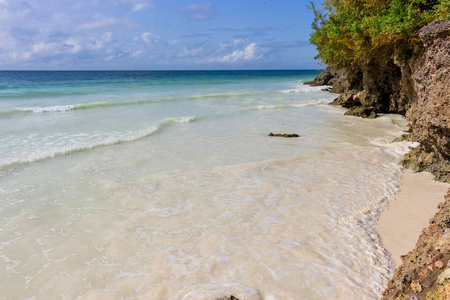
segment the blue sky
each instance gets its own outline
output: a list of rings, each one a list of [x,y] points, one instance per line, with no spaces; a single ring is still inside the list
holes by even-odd
[[[310,1],[296,0],[219,0],[201,1],[177,0],[0,0],[0,69],[55,70],[143,69],[148,70],[166,70],[189,69],[193,70],[232,69],[309,69],[322,68],[314,58],[316,54],[315,48],[308,42],[313,13],[305,7]]]

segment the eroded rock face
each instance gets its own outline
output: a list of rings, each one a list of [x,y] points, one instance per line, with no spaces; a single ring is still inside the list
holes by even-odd
[[[331,92],[337,93],[341,93],[350,88],[350,84],[347,78],[348,70],[341,69],[334,67],[327,67],[324,71],[319,74],[314,80],[310,82],[304,83],[313,86],[322,86],[327,85],[332,86]]]
[[[407,112],[406,116],[412,130],[412,139],[421,143],[427,153],[434,153],[446,160],[450,160],[450,20],[438,20],[429,24],[420,30],[419,36],[423,43],[423,48],[417,58],[412,61],[412,68],[415,70],[413,76],[415,89],[417,96],[413,101],[411,109]]]
[[[372,119],[377,117],[377,114],[375,109],[371,107],[359,106],[355,106],[357,107],[351,107],[346,113],[345,111],[345,115],[357,116],[359,117]]]
[[[415,98],[413,96],[411,107],[406,114],[411,130],[411,139],[420,142],[420,146],[408,153],[402,161],[403,165],[414,169],[431,171],[438,180],[450,182],[450,37],[450,20],[437,20],[422,28],[418,34],[423,44],[419,49],[415,49],[415,54],[409,62],[411,68],[414,72],[411,77],[414,83]],[[438,213],[429,221],[430,226],[423,230],[414,249],[402,258],[403,262],[396,270],[393,277],[383,295],[383,299],[450,299],[450,188],[445,197],[445,202],[440,204]]]
[[[396,113],[406,115],[411,131],[411,139],[421,143],[421,147],[414,150],[402,161],[403,165],[419,171],[429,171],[436,175],[438,180],[450,182],[450,20],[437,20],[422,28],[419,34],[420,41],[416,41],[409,59],[401,59],[403,47],[381,49],[377,49],[377,56],[345,70],[341,70],[337,68],[328,68],[311,84],[320,85],[333,85],[332,91],[342,93],[331,104],[342,106],[349,109],[345,114],[366,117],[373,117],[374,113]]]

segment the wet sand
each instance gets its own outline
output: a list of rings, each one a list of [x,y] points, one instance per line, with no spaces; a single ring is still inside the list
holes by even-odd
[[[377,226],[377,230],[382,240],[383,245],[390,253],[397,266],[401,264],[401,260],[400,256],[406,254],[414,248],[422,229],[428,226],[429,219],[432,218],[437,211],[437,207],[439,203],[444,201],[444,196],[450,186],[450,184],[433,181],[434,176],[430,173],[426,172],[416,173],[411,170],[405,170],[405,175],[402,179],[401,184],[401,191],[398,198],[390,204],[389,209],[381,214]]]

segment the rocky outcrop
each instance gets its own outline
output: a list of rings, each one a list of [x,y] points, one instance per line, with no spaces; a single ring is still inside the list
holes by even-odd
[[[375,57],[345,69],[328,68],[310,84],[315,85],[333,85],[332,92],[342,93],[332,103],[349,109],[345,114],[366,117],[374,117],[376,113],[396,113],[405,115],[410,128],[410,134],[401,136],[401,140],[410,140],[419,142],[420,146],[413,149],[405,156],[401,163],[405,166],[420,171],[430,171],[435,175],[437,180],[450,182],[450,20],[437,20],[420,29],[417,41],[405,41],[404,46],[400,43],[385,49],[378,49]],[[403,263],[396,270],[383,295],[383,299],[405,299],[409,300],[428,299],[450,299],[450,188],[444,202],[438,205],[439,212],[430,220],[429,225],[421,234],[414,250],[402,257]]]
[[[338,93],[342,93],[347,90],[351,89],[351,83],[349,79],[349,74],[348,70],[344,69],[340,69],[335,67],[328,67],[316,77],[313,81],[304,83],[313,86],[321,86],[328,85],[333,87],[329,92]]]
[[[450,182],[450,20],[437,20],[420,29],[418,41],[409,41],[381,49],[377,49],[377,55],[369,59],[344,69],[332,67],[328,68],[313,81],[310,85],[333,85],[332,92],[342,93],[330,104],[339,105],[349,109],[345,114],[369,118],[376,117],[377,113],[396,113],[406,115],[411,131],[411,140],[419,142],[421,146],[410,152],[401,163],[405,166],[420,171],[426,170],[435,174],[438,180]]]
[[[419,142],[420,146],[413,149],[405,156],[401,163],[405,166],[420,171],[430,171],[435,175],[437,180],[450,182],[450,20],[437,20],[422,28],[417,36],[421,39],[409,46],[412,50],[406,53],[401,46],[394,46],[390,49],[380,49],[377,57],[346,69],[327,68],[312,84],[317,85],[333,85],[332,91],[341,93],[332,103],[349,109],[345,114],[371,118],[376,117],[376,113],[397,113],[405,115],[410,127],[410,133],[401,138]],[[450,299],[450,189],[443,202],[439,206],[439,211],[430,221],[429,227],[423,230],[414,250],[402,257],[403,263],[397,268],[393,277],[383,295],[383,299]]]
[[[429,226],[423,230],[421,234],[414,250],[402,257],[403,263],[395,271],[394,275],[383,294],[383,300],[406,299],[449,299],[450,293],[450,266],[449,262],[450,258],[450,188],[445,197],[445,201],[439,204],[437,213],[429,222]]]
[[[450,161],[442,158],[439,154],[435,152],[431,152],[427,151],[423,144],[418,147],[413,149],[408,153],[404,157],[400,163],[404,167],[412,169],[416,171],[426,171],[430,172],[435,175],[435,179],[438,181],[446,182],[450,183]]]
[[[387,50],[380,51],[380,57],[369,61],[364,64],[360,63],[344,70],[339,70],[333,67],[328,68],[311,83],[311,85],[330,85],[333,87],[330,92],[341,93],[331,104],[336,105],[340,105],[347,108],[356,107],[361,107],[370,108],[379,113],[396,113],[405,114],[411,105],[411,100],[414,96],[413,82],[411,77],[412,73],[409,65],[401,62]]]
[[[416,94],[410,110],[405,113],[411,129],[411,139],[420,142],[422,146],[403,160],[404,165],[420,170],[440,171],[439,178],[450,183],[450,66],[450,20],[438,20],[421,29],[419,36],[423,43],[419,54],[413,59],[411,64],[414,71],[412,77],[414,81]]]
[[[347,112],[346,110],[345,115],[349,115],[372,119],[377,117],[376,109],[375,109],[372,107],[358,106],[354,106],[356,107],[351,107]]]
[[[403,136],[422,144],[408,153],[401,162],[405,166],[421,171],[426,170],[431,172],[435,175],[437,180],[450,182],[450,36],[450,20],[437,20],[422,28],[419,33],[421,44],[416,45],[413,57],[407,62],[413,71],[411,78],[414,83],[414,90],[410,109],[406,112],[411,134]],[[445,201],[438,206],[439,211],[429,222],[429,226],[423,230],[414,249],[402,258],[403,263],[396,269],[393,277],[383,295],[383,299],[434,299],[450,299],[450,188],[445,197]]]

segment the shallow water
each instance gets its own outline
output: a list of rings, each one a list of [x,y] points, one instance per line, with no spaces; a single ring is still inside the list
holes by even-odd
[[[301,71],[235,72],[0,72],[0,290],[3,299],[210,299],[229,294],[248,299],[378,299],[392,271],[392,262],[373,227],[378,214],[396,196],[402,171],[397,164],[408,143],[388,143],[407,127],[401,116],[383,116],[374,120],[344,117],[342,109],[326,105],[337,96],[302,84],[318,73]],[[301,138],[285,139],[266,136],[270,133],[299,133]]]

